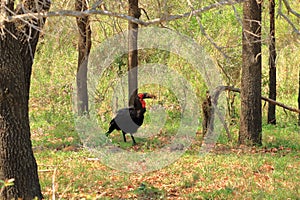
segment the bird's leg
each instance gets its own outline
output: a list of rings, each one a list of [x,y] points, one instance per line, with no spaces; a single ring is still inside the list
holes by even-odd
[[[123,131],[122,130],[124,142],[126,142],[126,135],[125,137],[126,133]]]
[[[132,134],[130,134],[133,142],[133,145],[136,145],[136,142]]]

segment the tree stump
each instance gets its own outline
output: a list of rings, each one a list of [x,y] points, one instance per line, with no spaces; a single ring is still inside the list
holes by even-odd
[[[203,119],[202,124],[202,133],[204,137],[208,130],[209,128],[211,132],[212,131],[213,131],[213,113],[213,108],[211,100],[211,96],[208,90],[206,93],[206,97],[202,104]]]

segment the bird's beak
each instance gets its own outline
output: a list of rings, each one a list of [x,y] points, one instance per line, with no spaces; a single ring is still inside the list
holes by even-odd
[[[149,98],[156,99],[156,95],[151,94],[147,93],[146,94],[144,98]]]

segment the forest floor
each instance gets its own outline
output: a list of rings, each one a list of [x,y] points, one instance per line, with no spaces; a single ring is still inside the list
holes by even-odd
[[[297,127],[288,129],[290,134],[286,134],[287,128],[266,126],[264,128],[263,147],[254,147],[238,146],[234,142],[225,144],[217,143],[208,154],[199,154],[202,135],[198,134],[189,148],[178,160],[161,169],[146,173],[128,173],[117,170],[103,164],[100,159],[77,143],[75,136],[65,136],[63,140],[43,135],[37,130],[33,130],[33,141],[44,141],[42,142],[34,142],[34,149],[39,168],[39,177],[45,199],[101,199],[300,199],[300,134]],[[139,145],[131,146],[130,136],[126,145],[122,140],[120,133],[116,133],[111,135],[114,143],[129,152],[145,152],[145,141],[137,140]]]

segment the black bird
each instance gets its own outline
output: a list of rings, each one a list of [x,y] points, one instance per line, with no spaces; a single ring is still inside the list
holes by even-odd
[[[106,137],[107,136],[112,132],[115,130],[122,130],[124,142],[126,142],[126,136],[125,138],[126,133],[130,133],[134,146],[136,142],[133,136],[133,135],[137,130],[143,123],[144,119],[144,114],[146,111],[146,103],[143,99],[150,98],[156,98],[156,96],[148,93],[139,93],[135,98],[133,107],[125,108],[118,110],[116,116],[110,121],[110,125],[109,129],[106,133]]]

